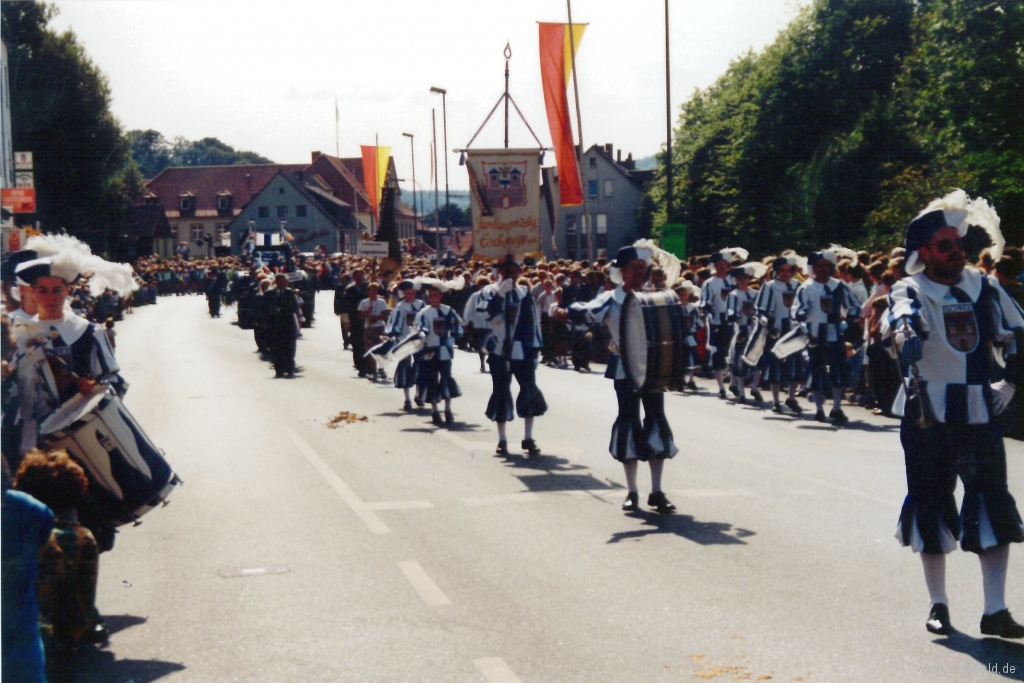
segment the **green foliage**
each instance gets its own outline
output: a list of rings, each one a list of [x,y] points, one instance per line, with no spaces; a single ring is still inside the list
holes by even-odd
[[[239,151],[215,138],[208,137],[198,141],[190,141],[182,137],[175,138],[173,142],[168,142],[160,132],[151,129],[146,131],[132,130],[127,134],[132,146],[132,154],[144,178],[153,178],[168,166],[209,166],[274,163],[272,161],[256,153],[247,151]]]
[[[49,29],[46,24],[58,13],[54,6],[33,2],[4,2],[0,7],[3,34],[8,45],[11,104],[12,141],[15,150],[33,151],[38,213],[34,217],[48,230],[66,229],[87,239],[101,252],[108,247],[108,230],[125,219],[129,193],[135,191],[129,147],[118,122],[110,112],[111,92],[106,78],[93,63],[70,31],[59,34]]]
[[[761,254],[789,247],[808,250],[834,241],[855,246],[891,247],[902,239],[902,228],[930,199],[958,186],[991,199],[1000,211],[1008,240],[1020,242],[1024,225],[1024,83],[1024,0],[815,0],[762,53],[740,56],[712,87],[698,91],[682,106],[673,144],[674,216],[665,217],[665,178],[661,171],[646,196],[655,207],[654,223],[680,222],[689,224],[692,249],[698,253],[737,243]]]

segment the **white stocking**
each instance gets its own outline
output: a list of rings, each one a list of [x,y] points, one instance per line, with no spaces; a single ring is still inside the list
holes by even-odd
[[[981,564],[985,604],[984,613],[989,616],[1006,608],[1005,599],[1005,588],[1009,555],[1009,545],[997,547],[982,551],[978,556]]]
[[[945,585],[945,555],[921,552],[920,555],[924,570],[926,585],[929,593],[931,604],[948,604]]]

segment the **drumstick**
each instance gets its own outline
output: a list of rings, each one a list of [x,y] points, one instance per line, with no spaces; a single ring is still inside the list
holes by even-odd
[[[920,374],[916,363],[910,363],[909,366],[911,373],[913,386],[917,396],[921,415],[917,422],[919,428],[926,429],[930,427],[931,423],[926,410],[926,406],[919,382]],[[900,374],[905,394],[909,396],[910,388],[907,380],[902,370]],[[913,333],[905,317],[901,318],[903,331],[909,331]]]

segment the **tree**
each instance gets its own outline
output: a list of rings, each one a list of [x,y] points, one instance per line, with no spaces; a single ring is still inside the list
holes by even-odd
[[[144,131],[136,130],[129,131],[127,135],[130,142],[132,154],[140,172],[145,178],[150,179],[154,177],[172,162],[172,146],[159,131],[149,129]]]
[[[48,231],[63,228],[90,241],[98,251],[106,251],[109,230],[125,219],[127,194],[134,184],[129,144],[110,108],[111,94],[107,79],[88,57],[72,32],[57,33],[48,28],[48,23],[58,12],[54,6],[36,2],[5,2],[0,5],[2,31],[8,46],[11,99],[12,142],[16,150],[33,151],[37,206],[36,218]]]
[[[179,136],[174,141],[171,156],[170,165],[181,166],[210,166],[252,164],[268,164],[272,161],[254,152],[246,151],[238,151],[216,138],[210,137],[204,138],[198,141],[189,141]]]

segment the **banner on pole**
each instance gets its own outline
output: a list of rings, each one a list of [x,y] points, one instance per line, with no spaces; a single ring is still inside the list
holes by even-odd
[[[587,24],[574,24],[571,38],[568,24],[545,23],[541,22],[539,28],[540,60],[543,92],[559,177],[561,206],[577,206],[582,204],[583,198],[572,128],[570,121],[567,88],[572,72],[571,52],[578,48]]]
[[[381,196],[381,190],[385,182],[390,156],[390,146],[375,146],[361,145],[364,186],[371,203],[371,208],[375,217],[379,220],[379,207]]]
[[[523,255],[541,253],[539,170],[539,148],[502,149],[467,150],[466,166],[469,177],[473,231],[474,258],[500,258],[508,254]]]

